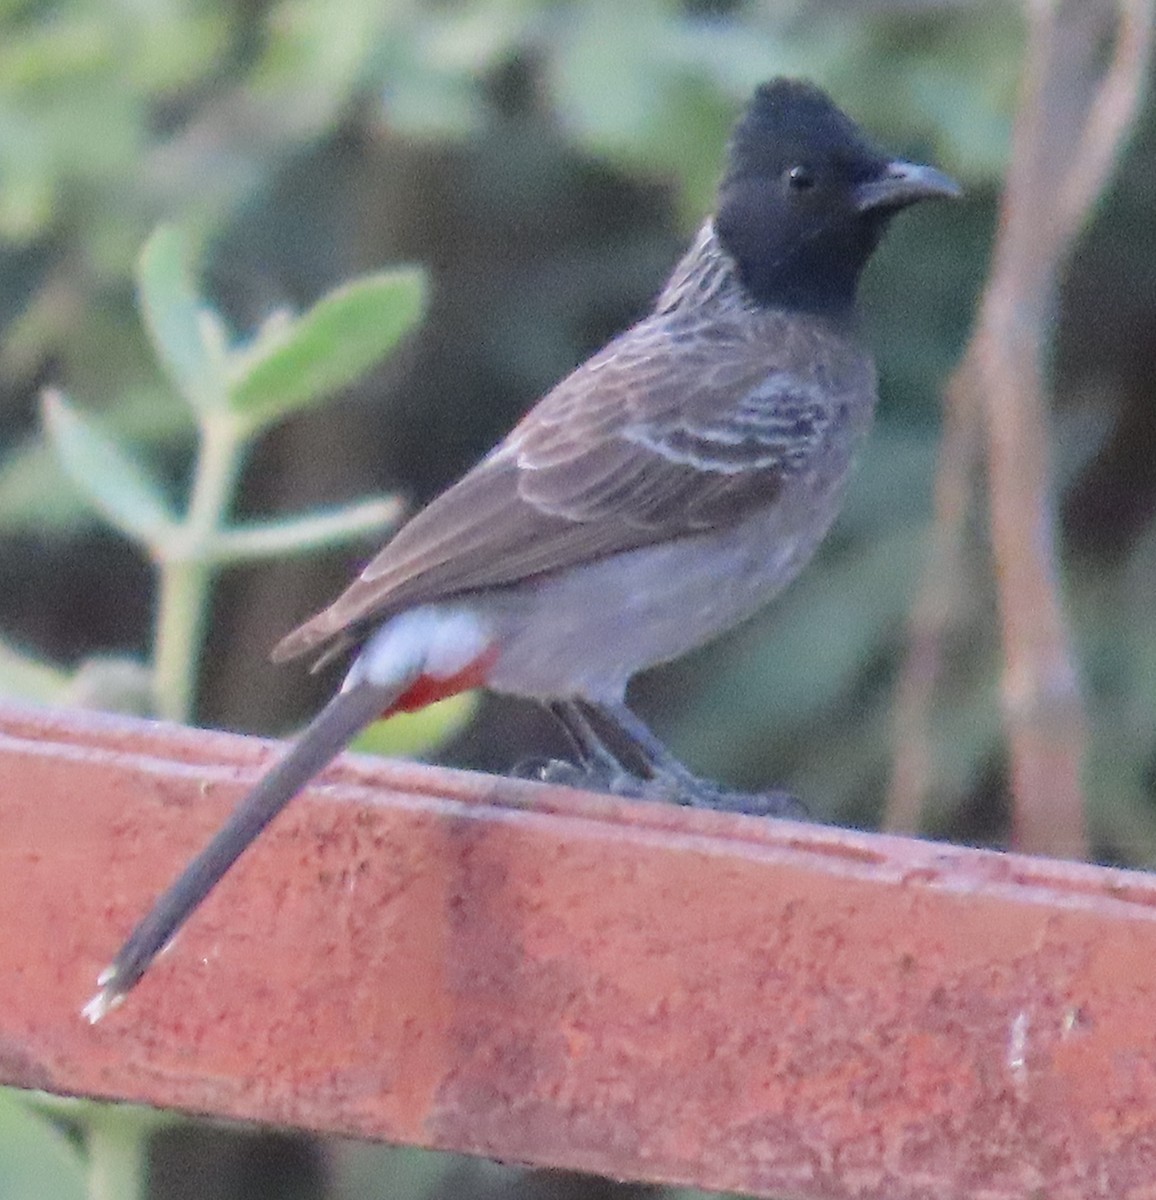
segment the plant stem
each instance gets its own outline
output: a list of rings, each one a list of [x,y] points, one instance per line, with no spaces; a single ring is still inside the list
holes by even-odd
[[[120,1112],[114,1109],[93,1109],[88,1118],[86,1140],[88,1167],[88,1200],[143,1200],[146,1194],[148,1141],[152,1130],[152,1123],[138,1112]]]
[[[157,716],[186,723],[191,717],[194,695],[193,665],[198,655],[198,647],[202,634],[203,618],[198,611],[201,606],[199,598],[204,592],[206,571],[195,564],[170,562],[161,565],[159,598],[155,630],[155,704]]]
[[[202,419],[194,483],[187,515],[172,546],[162,548],[159,558],[160,582],[154,643],[156,711],[160,717],[186,723],[193,718],[196,682],[213,579],[216,571],[214,543],[227,517],[247,442],[242,427],[227,413],[215,412]]]
[[[317,511],[305,516],[253,523],[221,531],[216,541],[215,556],[218,563],[249,562],[262,558],[303,554],[319,548],[331,547],[396,525],[403,510],[401,502],[392,496],[350,504],[330,511]]]

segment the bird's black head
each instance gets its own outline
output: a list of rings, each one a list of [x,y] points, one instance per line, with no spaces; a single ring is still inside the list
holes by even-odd
[[[958,186],[936,169],[893,159],[879,151],[864,134],[819,88],[805,82],[777,79],[760,87],[733,133],[715,221],[718,240],[735,261],[745,290],[761,305],[844,315],[852,309],[859,276],[891,218],[902,208],[924,199],[959,195]]]

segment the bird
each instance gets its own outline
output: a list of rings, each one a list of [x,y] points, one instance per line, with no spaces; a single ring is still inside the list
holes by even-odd
[[[789,583],[814,553],[840,508],[851,463],[871,424],[876,398],[875,368],[858,326],[856,294],[861,274],[894,215],[919,201],[959,196],[959,186],[941,170],[887,155],[816,84],[778,77],[758,87],[733,129],[715,207],[648,312],[551,389],[480,462],[409,520],[333,602],[276,644],[274,661],[353,654],[339,690],[244,799],[215,837],[140,922],[98,981],[99,991],[82,1011],[93,1023],[122,1001],[200,902],[285,804],[373,721],[479,686],[545,703],[564,725],[592,776],[653,780],[681,802],[695,804],[701,784],[625,704],[626,685],[637,672],[681,656],[752,616]]]

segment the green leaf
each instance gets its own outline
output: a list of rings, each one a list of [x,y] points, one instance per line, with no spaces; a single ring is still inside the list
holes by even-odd
[[[52,1121],[33,1112],[25,1100],[10,1090],[0,1090],[0,1194],[7,1200],[41,1200],[49,1195],[55,1200],[83,1200],[86,1195],[85,1173],[80,1154]]]
[[[90,525],[94,519],[92,511],[74,487],[70,485],[50,447],[40,439],[29,440],[12,450],[0,463],[0,531],[51,535],[72,532]]]
[[[92,656],[82,661],[57,697],[57,701],[72,707],[147,717],[155,715],[155,677],[152,668],[137,660],[123,655],[101,654]]]
[[[218,563],[251,561],[256,559],[304,553],[332,547],[395,526],[404,507],[396,497],[381,497],[352,504],[328,511],[321,511],[284,519],[249,523],[221,532],[214,541],[213,558]]]
[[[230,391],[231,409],[254,426],[267,425],[353,382],[375,363],[386,355],[423,316],[426,292],[423,272],[415,268],[403,268],[360,278],[329,293],[296,321],[270,321],[246,354],[233,357],[237,366]]]
[[[477,691],[456,694],[414,713],[400,713],[370,726],[353,742],[353,749],[359,752],[392,757],[414,757],[429,753],[465,727],[472,718],[477,707],[479,696]]]
[[[43,423],[65,473],[109,523],[132,539],[151,547],[163,539],[174,523],[174,516],[164,496],[161,485],[142,464],[97,424],[71,406],[60,392],[48,391],[43,396]]]
[[[51,157],[34,127],[13,116],[6,120],[6,136],[0,148],[0,237],[18,243],[28,242],[43,232],[52,220],[58,195],[57,181],[54,177]]]
[[[69,679],[65,673],[46,663],[22,654],[4,642],[0,640],[0,694],[39,703],[50,703],[59,701],[68,685]]]
[[[189,268],[186,237],[176,228],[161,225],[150,237],[140,255],[137,272],[139,302],[146,327],[158,357],[181,394],[196,412],[210,412],[226,405],[225,356],[225,335],[218,315],[202,301],[196,291]]]

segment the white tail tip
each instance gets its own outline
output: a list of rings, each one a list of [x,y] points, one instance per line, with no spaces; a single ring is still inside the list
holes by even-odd
[[[121,1004],[125,998],[124,994],[117,992],[105,987],[92,998],[82,1009],[82,1015],[89,1023],[94,1025],[108,1013]],[[105,983],[109,972],[102,972],[98,982]]]

